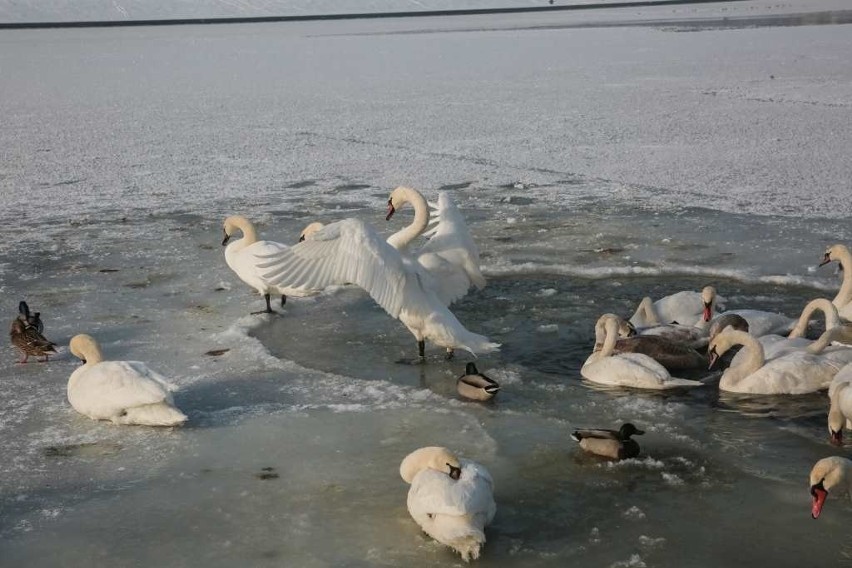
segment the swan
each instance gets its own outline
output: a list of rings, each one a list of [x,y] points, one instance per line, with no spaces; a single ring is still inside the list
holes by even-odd
[[[721,355],[735,345],[743,345],[743,349],[737,355],[731,365],[722,375],[719,386],[720,390],[748,394],[804,394],[828,388],[839,367],[824,357],[813,353],[815,350],[813,345],[804,350],[787,353],[766,362],[763,345],[756,338],[745,332],[728,329],[715,337],[709,344],[708,353],[711,369]]]
[[[793,329],[787,337],[775,334],[762,335],[758,339],[764,349],[764,357],[768,360],[790,352],[806,348],[815,342],[803,337],[814,313],[820,311],[824,313],[826,331],[837,328],[841,323],[836,309],[831,302],[823,298],[819,298],[810,301],[803,310]],[[737,353],[731,363],[736,365],[743,356]],[[730,313],[725,313],[732,317],[741,317]]]
[[[225,253],[226,262],[242,281],[254,288],[264,297],[266,304],[266,309],[252,314],[265,313],[274,313],[270,305],[270,292],[281,294],[281,307],[285,305],[287,295],[303,297],[314,294],[315,291],[303,288],[282,286],[272,286],[263,278],[258,268],[258,263],[254,255],[264,253],[270,253],[287,248],[286,245],[271,241],[258,241],[256,231],[252,223],[245,216],[235,215],[227,218],[224,223],[224,238],[221,245],[226,246]],[[311,223],[302,233],[300,240],[320,229],[323,225],[319,223]],[[243,233],[243,237],[229,244],[232,235],[237,229]]]
[[[579,443],[580,447],[587,452],[604,457],[617,460],[635,458],[640,454],[640,448],[637,442],[631,439],[631,435],[643,435],[644,431],[637,429],[632,423],[624,423],[619,430],[599,429],[582,429],[576,430],[571,434],[571,438]]]
[[[631,323],[634,327],[638,335],[645,335],[660,336],[673,341],[684,344],[694,349],[702,348],[707,345],[710,322],[715,312],[717,296],[715,289],[710,285],[701,290],[700,300],[703,307],[698,315],[694,324],[690,325],[688,319],[682,321],[685,323],[662,323],[651,299],[647,297],[642,300],[636,314],[631,318]],[[698,293],[681,292],[667,298],[687,298],[689,294],[696,294]],[[637,328],[632,321],[638,316],[642,323]]]
[[[476,366],[473,362],[467,363],[465,373],[457,379],[457,391],[462,397],[473,400],[484,401],[490,400],[499,392],[500,388],[499,384],[494,380],[479,372]]]
[[[738,315],[744,318],[749,323],[749,333],[754,336],[759,337],[770,334],[785,335],[789,333],[793,328],[797,321],[784,315],[779,313],[750,309],[739,309],[722,312],[725,314]]]
[[[814,465],[809,475],[810,491],[812,498],[812,518],[817,519],[821,512],[828,493],[832,490],[840,496],[852,496],[852,460],[837,456],[831,456],[820,460]]]
[[[409,454],[400,464],[400,474],[404,481],[410,484],[407,501],[408,510],[414,520],[429,536],[458,552],[465,561],[478,558],[485,541],[484,527],[491,522],[496,512],[496,506],[493,496],[494,485],[491,475],[482,465],[472,461],[458,458],[445,447],[423,447]]]
[[[613,354],[618,337],[619,317],[612,314],[604,314],[599,319],[595,327],[602,326],[604,337],[602,348],[592,353],[581,368],[581,375],[589,381],[606,385],[648,389],[665,389],[689,386],[702,386],[701,382],[672,377],[664,367],[649,356],[638,353]]]
[[[613,350],[613,354],[628,353],[639,353],[649,356],[669,370],[679,370],[700,367],[706,364],[705,358],[694,349],[683,343],[671,340],[665,337],[653,335],[634,335],[618,339]],[[596,325],[596,348],[600,348],[605,338],[605,331],[603,325],[606,320],[599,319]],[[623,335],[625,326],[631,329],[630,325],[619,317],[618,320],[619,324],[618,331],[619,336]]]
[[[837,307],[840,317],[846,321],[852,321],[852,254],[846,246],[841,244],[835,244],[827,249],[823,259],[819,267],[834,261],[839,263],[843,276],[842,284],[840,289],[832,302]]]
[[[828,417],[828,427],[831,441],[837,445],[842,445],[842,434],[844,427],[848,429],[852,428],[852,388],[848,388],[852,385],[852,363],[845,365],[835,376],[829,388],[830,407]]]
[[[81,334],[73,337],[69,346],[72,354],[85,363],[71,374],[67,387],[68,400],[76,411],[94,420],[109,420],[116,424],[132,424],[156,426],[175,426],[183,424],[188,418],[174,406],[169,386],[164,377],[149,368],[143,363],[135,361],[104,361],[99,345],[90,335]]]
[[[402,253],[411,254],[416,260],[433,278],[436,284],[434,291],[440,300],[447,306],[467,294],[471,287],[484,288],[486,282],[480,270],[479,254],[462,215],[446,192],[440,192],[436,209],[437,225],[427,231],[430,220],[429,206],[421,193],[411,187],[399,186],[389,196],[386,220],[390,220],[394,214],[406,204],[411,204],[415,213],[413,223],[389,237],[386,242]],[[410,242],[423,233],[431,238],[415,253],[409,253]]]
[[[425,359],[425,339],[448,349],[464,349],[475,355],[497,351],[500,345],[490,342],[486,337],[467,331],[436,295],[434,278],[417,263],[388,244],[370,227],[358,219],[346,219],[326,226],[295,246],[257,254],[256,259],[264,280],[275,286],[285,282],[290,286],[318,289],[334,284],[353,283],[364,289],[389,314],[402,322],[417,339],[420,361]]]
[[[748,332],[749,330],[748,322],[742,317],[736,314],[730,313],[725,313],[713,319],[708,332],[708,338],[711,340],[724,330],[730,328],[736,330]]]
[[[683,291],[667,296],[655,302],[648,297],[643,298],[633,316],[629,318],[630,323],[637,327],[648,327],[663,324],[675,323],[688,325],[692,322],[699,321],[709,322],[713,318],[713,313],[720,303],[724,302],[723,298],[717,296],[715,288],[711,286],[705,286],[701,292]]]

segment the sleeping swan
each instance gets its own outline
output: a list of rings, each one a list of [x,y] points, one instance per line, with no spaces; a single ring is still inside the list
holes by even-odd
[[[400,464],[400,475],[411,486],[408,493],[407,504],[410,515],[428,535],[458,552],[465,561],[478,558],[485,541],[484,527],[491,522],[496,512],[496,505],[493,498],[493,480],[488,471],[481,465],[469,460],[458,458],[444,447],[423,447],[409,454]]]
[[[701,386],[702,382],[672,377],[662,365],[650,357],[640,353],[631,353],[613,354],[618,337],[621,318],[613,314],[604,314],[599,318],[595,329],[602,329],[604,340],[600,350],[595,350],[586,361],[581,370],[581,375],[589,381],[605,385],[649,389],[665,389],[690,386]]]
[[[71,353],[85,363],[71,374],[67,387],[68,400],[76,411],[94,420],[109,420],[116,424],[133,424],[155,426],[179,426],[187,420],[187,416],[175,407],[170,392],[170,386],[162,376],[149,368],[143,363],[135,361],[104,361],[98,344],[90,335],[81,334],[73,337],[69,345]]]

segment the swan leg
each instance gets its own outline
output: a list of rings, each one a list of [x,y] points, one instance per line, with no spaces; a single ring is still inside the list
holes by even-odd
[[[421,361],[425,359],[425,340],[419,340],[418,343],[418,347],[419,357]]]
[[[272,309],[271,310],[270,299],[270,294],[266,293],[268,294],[264,294],[264,298],[266,303],[266,310],[256,311],[257,312],[252,312],[252,315],[264,313],[274,313]]]
[[[285,305],[286,303],[286,295],[282,294],[281,299],[281,305],[282,309]]]

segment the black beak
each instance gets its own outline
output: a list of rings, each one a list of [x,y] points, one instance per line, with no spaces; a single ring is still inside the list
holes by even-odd
[[[298,242],[300,243],[304,241],[305,241],[305,236],[306,235],[302,234],[299,239]]]
[[[222,242],[222,246],[226,246],[230,238],[230,235],[226,232],[224,232],[224,237]]]
[[[387,212],[386,221],[389,221],[394,214],[395,213],[395,209],[392,203],[392,200],[388,199],[388,207]]]
[[[450,469],[450,471],[449,475],[452,479],[457,480],[460,478],[461,472],[461,468],[452,466],[453,465],[447,464]]]
[[[716,352],[715,347],[708,351],[708,355],[709,361],[708,370],[713,368],[719,357]]]
[[[819,267],[820,267],[831,262],[832,260],[829,253],[825,253],[823,260],[818,266]]]

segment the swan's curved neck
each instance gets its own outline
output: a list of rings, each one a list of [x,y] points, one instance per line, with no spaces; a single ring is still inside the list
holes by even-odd
[[[430,216],[428,205],[424,197],[417,191],[411,188],[401,187],[393,191],[392,197],[393,201],[399,204],[400,208],[404,203],[409,203],[413,206],[415,213],[412,223],[405,228],[391,235],[387,240],[388,244],[399,250],[405,250],[411,242],[426,230],[429,222]]]
[[[604,322],[603,327],[604,338],[602,348],[596,354],[595,360],[610,356],[613,352],[618,339],[618,322],[614,319],[608,319]]]
[[[725,371],[722,378],[728,385],[734,385],[746,377],[754,373],[764,365],[765,361],[765,353],[762,344],[749,334],[745,332],[737,331],[726,331],[725,335],[729,338],[728,343],[728,348],[738,344],[743,346],[745,359],[741,362]]]
[[[243,237],[231,245],[234,248],[243,248],[257,242],[257,234],[254,226],[248,219],[241,217],[235,217],[231,219],[231,223],[235,226],[240,229],[243,234]]]
[[[634,318],[639,321],[644,325],[648,326],[659,325],[659,317],[655,311],[654,304],[650,297],[645,297],[640,303],[632,319]]]
[[[837,257],[843,272],[843,281],[840,289],[832,302],[836,307],[841,308],[852,302],[852,253],[846,248],[842,247]]]
[[[840,324],[839,316],[836,308],[834,304],[826,299],[821,298],[813,300],[806,305],[795,326],[788,337],[793,338],[802,337],[805,333],[810,320],[814,312],[819,310],[825,314],[826,326],[826,330],[832,329]]]
[[[849,328],[845,326],[838,326],[824,331],[820,337],[804,350],[811,354],[819,354],[835,340],[840,340],[844,342],[849,339]]]

